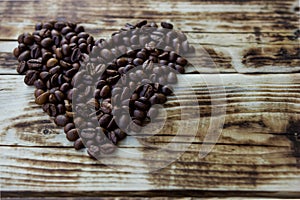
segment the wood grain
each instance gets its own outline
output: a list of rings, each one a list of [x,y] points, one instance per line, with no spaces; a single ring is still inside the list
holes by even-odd
[[[0,4],[0,140],[0,170],[1,198],[24,197],[32,199],[66,197],[97,199],[101,197],[139,197],[150,196],[158,198],[191,196],[196,197],[227,197],[231,199],[245,197],[267,197],[296,198],[300,196],[300,74],[299,21],[299,0],[237,0],[220,0],[192,1],[182,0],[151,2],[146,0],[136,1],[93,1],[54,0],[48,1],[35,0],[17,1],[2,0]],[[34,103],[33,94],[34,89],[23,84],[23,76],[17,75],[15,69],[18,63],[11,53],[16,44],[16,38],[20,33],[31,32],[35,23],[39,21],[46,21],[52,18],[81,22],[95,38],[106,38],[127,22],[134,23],[143,19],[156,22],[167,21],[174,23],[176,29],[184,31],[190,38],[191,44],[202,45],[212,58],[220,74],[212,74],[211,68],[205,67],[205,62],[198,62],[199,75],[193,68],[189,70],[187,75],[182,76],[188,83],[181,83],[176,89],[176,96],[169,97],[164,109],[168,117],[164,127],[157,135],[140,138],[130,136],[120,143],[118,150],[110,160],[103,159],[101,163],[87,157],[85,150],[75,151],[71,142],[67,141],[61,128],[56,127],[52,120]],[[190,144],[189,140],[193,135],[189,129],[180,138],[176,132],[182,123],[181,114],[182,104],[192,102],[199,104],[186,107],[192,114],[184,120],[191,123],[198,120],[199,124],[195,137],[187,149],[171,149],[167,157],[163,154],[155,153],[155,149],[166,146],[171,141],[175,144]],[[222,134],[209,154],[203,158],[199,158],[199,151],[208,144],[203,142],[210,127],[209,123],[221,116],[210,116],[215,108],[220,110],[227,108]],[[166,158],[179,155],[174,161],[160,170],[148,172],[164,164]],[[213,100],[220,103],[217,107],[212,104]],[[197,112],[192,110],[199,110],[200,114],[196,116]],[[222,93],[223,88],[227,94]]]
[[[122,171],[110,168],[88,158],[85,154],[84,150],[78,151],[73,150],[71,143],[67,142],[62,131],[55,127],[51,120],[33,103],[32,96],[33,89],[24,85],[20,76],[7,75],[0,77],[0,82],[2,94],[0,100],[1,109],[4,114],[1,118],[1,149],[2,155],[1,164],[2,180],[4,194],[13,195],[8,191],[41,191],[50,192],[59,191],[63,188],[64,192],[80,191],[84,192],[93,191],[92,195],[98,195],[106,191],[120,191],[124,190],[143,191],[155,189],[160,190],[194,189],[207,190],[215,190],[220,189],[233,190],[238,189],[248,191],[280,191],[298,192],[300,173],[300,163],[298,159],[300,153],[297,149],[299,142],[295,134],[300,120],[300,103],[299,99],[300,81],[300,74],[274,75],[249,75],[230,74],[226,75],[204,75],[209,79],[222,78],[226,90],[227,104],[227,114],[222,136],[208,156],[201,160],[198,155],[210,118],[210,95],[221,96],[218,92],[210,94],[204,81],[199,79],[199,75],[184,75],[190,82],[196,94],[201,112],[200,125],[196,138],[187,151],[172,150],[177,153],[183,153],[180,157],[165,168],[151,173],[146,173],[144,169],[151,169],[160,164],[162,157],[155,160],[149,156],[150,149],[143,146],[140,141],[131,136],[120,144],[120,152],[116,155],[124,155],[122,159],[112,158],[109,163]],[[164,145],[175,137],[174,132],[180,121],[176,119],[180,111],[177,98],[171,97],[165,106],[168,115],[172,120],[166,124],[168,128],[154,137],[147,138],[148,143],[157,146]],[[192,91],[181,84],[177,96],[182,102],[190,98]],[[173,142],[180,143],[185,142],[185,137],[179,138]],[[125,154],[121,151],[138,152],[138,155]]]

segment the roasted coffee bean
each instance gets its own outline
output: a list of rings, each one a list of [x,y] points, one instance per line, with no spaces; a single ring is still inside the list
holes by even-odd
[[[50,93],[48,92],[44,92],[44,93],[38,96],[35,101],[38,105],[42,105],[46,103],[48,101]]]
[[[31,51],[31,55],[30,53],[31,57],[32,58],[36,59],[40,57],[41,57],[41,51],[40,47],[36,46],[32,48]]]
[[[45,89],[46,87],[44,83],[41,79],[39,79],[34,82],[34,86],[38,89]]]
[[[46,38],[41,41],[41,45],[45,48],[49,48],[53,43],[53,40],[50,38]]]
[[[187,64],[187,60],[181,57],[179,57],[176,59],[176,63],[182,66],[185,66]]]
[[[36,89],[34,93],[35,98],[36,98],[45,92],[44,90],[40,89]]]
[[[47,62],[46,66],[49,68],[51,68],[57,65],[58,64],[58,60],[55,58],[50,58]]]
[[[99,122],[100,126],[106,128],[108,125],[112,117],[112,116],[108,114],[104,114],[99,120]]]
[[[47,103],[45,105],[44,103],[42,107],[43,109],[48,115],[54,117],[55,115],[56,117],[58,113],[56,108],[55,104]]]
[[[161,93],[156,93],[158,94],[153,95],[149,100],[152,105],[157,104],[161,104],[165,103],[167,99],[166,99],[165,95]]]
[[[107,97],[110,93],[110,91],[111,91],[109,86],[107,85],[106,85],[101,89],[100,96],[103,98]]]
[[[82,55],[80,50],[81,49],[77,48],[75,49],[74,49],[71,56],[71,60],[72,62],[76,62],[80,60],[81,60]]]
[[[26,60],[30,59],[30,52],[31,51],[27,50],[23,52],[19,55],[18,60],[19,62],[24,61],[28,61]]]
[[[141,121],[145,119],[146,115],[146,113],[144,111],[136,109],[137,110],[134,110],[133,116],[137,119],[141,120]]]
[[[84,148],[84,145],[81,138],[78,138],[74,143],[74,147],[76,150],[80,150],[80,149]]]
[[[133,64],[136,66],[138,66],[143,64],[143,60],[140,58],[136,58],[133,60]]]
[[[170,23],[165,22],[161,22],[161,26],[164,28],[169,29],[173,29],[173,25]]]
[[[185,71],[184,67],[180,65],[175,65],[175,69],[180,73],[183,74]]]
[[[42,61],[39,59],[31,59],[27,61],[27,65],[29,69],[37,70],[38,69],[42,67]]]
[[[69,123],[65,125],[64,128],[64,132],[66,133],[72,129],[76,128],[75,127],[75,124],[73,123]]]
[[[24,80],[24,82],[28,85],[33,85],[36,80],[37,80],[39,75],[37,71],[33,70],[28,70],[26,73]]]
[[[66,116],[64,115],[58,115],[55,117],[55,121],[56,125],[61,126],[65,126],[68,122],[68,120]]]
[[[72,129],[68,131],[66,135],[66,138],[70,141],[74,141],[78,139],[79,137],[77,129]],[[59,114],[58,116],[60,116]]]
[[[173,93],[172,89],[168,86],[163,86],[162,89],[162,93],[166,95],[171,95]]]
[[[18,64],[17,71],[19,74],[25,74],[28,69],[26,61],[22,61]]]

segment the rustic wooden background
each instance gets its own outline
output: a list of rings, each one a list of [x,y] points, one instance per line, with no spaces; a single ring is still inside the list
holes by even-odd
[[[300,61],[299,32],[299,1],[291,0],[214,0],[196,1],[178,0],[146,1],[142,0],[136,1],[113,0],[109,1],[37,0],[0,0],[0,105],[1,197],[39,197],[114,196],[161,196],[252,197],[300,197]],[[51,18],[71,20],[82,23],[95,38],[107,37],[127,22],[135,22],[146,19],[158,22],[167,20],[174,23],[175,27],[187,33],[196,43],[200,43],[211,55],[221,74],[227,94],[227,111],[223,133],[210,154],[202,160],[197,156],[210,120],[211,105],[206,83],[195,73],[184,75],[191,80],[198,96],[201,115],[198,134],[190,148],[180,158],[163,169],[152,173],[145,173],[143,169],[156,165],[155,161],[151,162],[145,157],[141,160],[130,157],[120,161],[119,167],[134,169],[130,172],[120,172],[100,164],[86,156],[86,151],[75,151],[71,143],[66,140],[63,131],[55,126],[51,119],[33,102],[33,88],[26,86],[23,82],[23,76],[17,75],[15,70],[17,63],[12,54],[12,49],[17,45],[16,38],[21,33],[32,30],[35,23],[39,21],[46,21]],[[125,149],[137,149],[142,153],[148,150],[130,137],[119,146]],[[164,144],[175,136],[171,129],[152,139],[155,144]],[[166,103],[167,111],[176,116],[180,111],[175,99]],[[201,75],[212,78],[217,75],[211,73],[203,66]],[[189,92],[180,94],[182,98],[188,98]],[[179,123],[175,116],[173,124]]]

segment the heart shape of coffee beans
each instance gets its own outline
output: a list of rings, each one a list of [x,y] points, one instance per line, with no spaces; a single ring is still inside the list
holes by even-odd
[[[84,31],[84,27],[74,23],[53,20],[46,23],[37,23],[33,33],[23,33],[18,38],[19,45],[12,52],[19,62],[17,69],[18,74],[25,74],[24,82],[28,85],[33,85],[37,88],[34,93],[36,103],[40,105],[49,116],[54,117],[54,122],[59,126],[63,126],[68,140],[73,141],[76,150],[87,147],[89,156],[97,158],[102,154],[108,154],[114,152],[117,143],[126,137],[129,132],[139,132],[149,121],[153,121],[159,112],[154,104],[164,104],[167,100],[167,96],[172,94],[172,88],[168,85],[177,83],[177,76],[174,70],[179,73],[185,73],[184,67],[188,65],[188,61],[180,55],[185,53],[194,53],[196,49],[188,43],[185,33],[173,31],[173,25],[163,21],[160,28],[155,22],[148,24],[146,20],[133,25],[128,23],[117,32],[113,33],[109,40],[99,39],[95,41],[93,37]],[[95,115],[96,124],[91,123],[90,116]],[[99,131],[104,134],[97,134]]]

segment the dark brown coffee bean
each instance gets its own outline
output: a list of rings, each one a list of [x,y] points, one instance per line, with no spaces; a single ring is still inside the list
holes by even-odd
[[[39,79],[34,82],[34,86],[38,89],[45,89],[46,87],[44,83],[41,79]]]
[[[147,20],[143,20],[143,21],[138,22],[135,26],[139,28],[140,28],[145,25],[147,24]]]
[[[66,138],[70,141],[74,141],[78,139],[79,137],[77,129],[72,129],[68,131],[66,135]],[[59,114],[58,116],[60,116]]]
[[[40,22],[35,25],[35,30],[41,30],[43,26],[44,25]]]
[[[68,122],[68,120],[66,116],[64,115],[57,115],[55,119],[55,121],[56,125],[61,126],[65,126]]]
[[[161,22],[161,26],[164,28],[169,29],[173,29],[173,25],[171,23],[165,22]]]
[[[63,92],[59,91],[61,90],[56,90],[54,93],[55,96],[58,102],[63,102],[64,100],[64,96]]]
[[[41,57],[42,53],[41,55],[41,49],[37,46],[36,46],[32,48],[31,51],[31,58],[37,59],[37,58]]]
[[[36,80],[37,80],[39,75],[37,71],[33,70],[28,70],[26,73],[26,75],[24,79],[25,84],[29,85],[33,85],[35,81]]]
[[[126,137],[126,133],[122,131],[122,130],[118,128],[119,129],[115,129],[114,132],[116,136],[118,139],[118,140],[122,140]]]
[[[57,65],[58,64],[58,60],[55,58],[51,58],[47,61],[46,66],[49,68],[51,68]]]
[[[20,55],[20,51],[18,47],[16,47],[15,49],[14,47],[13,54],[16,58]]]
[[[112,116],[108,114],[105,114],[99,119],[99,123],[101,127],[106,128],[111,120]]]
[[[175,69],[180,73],[183,74],[185,71],[184,67],[180,65],[175,65]]]
[[[112,131],[108,133],[108,138],[115,146],[117,144],[118,140],[118,139],[114,131]]]
[[[23,41],[25,45],[32,45],[34,43],[34,39],[33,35],[29,34],[25,34],[24,37]]]
[[[48,60],[52,58],[52,53],[48,52],[46,52],[42,54],[42,61],[43,63],[47,63]]]
[[[39,105],[45,104],[48,100],[50,93],[48,92],[46,92],[40,95],[36,98],[35,102]]]
[[[41,45],[45,48],[46,48],[50,47],[53,43],[53,40],[50,38],[46,38],[41,41]]]
[[[44,90],[40,89],[36,89],[34,93],[35,98],[36,98],[45,92]]]
[[[58,113],[56,108],[55,104],[47,103],[45,105],[44,103],[42,107],[43,109],[48,115],[54,117],[55,115],[56,117]]]
[[[141,110],[147,110],[149,107],[150,106],[145,103],[140,101],[135,101],[134,104],[136,107],[137,108]]]
[[[31,59],[27,61],[27,65],[29,69],[37,70],[38,69],[42,67],[42,63],[40,59]]]
[[[136,58],[133,60],[133,64],[136,66],[142,65],[144,61],[140,58]]]
[[[50,78],[50,74],[46,71],[44,71],[39,74],[41,80],[45,81],[48,80],[49,76]]]
[[[66,133],[72,129],[76,128],[75,127],[75,124],[73,123],[69,123],[65,125],[64,128],[64,132]]]
[[[28,69],[26,61],[23,61],[19,62],[17,69],[17,72],[20,74],[25,74]]]
[[[166,95],[171,95],[173,92],[171,88],[169,87],[171,86],[163,86],[162,89],[162,93]]]
[[[80,38],[84,38],[87,39],[89,36],[89,34],[85,32],[82,32],[78,34],[79,39]]]
[[[82,56],[81,52],[79,48],[75,48],[77,49],[74,49],[71,56],[71,60],[72,62],[76,62],[80,60]]]
[[[30,52],[31,51],[27,50],[23,52],[19,55],[18,60],[19,62],[24,61],[28,61],[26,60],[30,59]]]
[[[111,91],[109,86],[107,85],[106,85],[101,89],[100,96],[103,98],[107,97],[110,93],[110,91]]]
[[[78,138],[74,143],[74,147],[76,150],[80,150],[80,149],[84,148],[84,145],[81,138]]]
[[[185,66],[187,64],[187,60],[181,57],[179,57],[176,59],[176,63],[182,66]]]
[[[158,93],[154,95],[149,99],[151,100],[149,100],[152,105],[157,104],[162,104],[166,102],[166,100],[167,100],[165,95],[161,93]]]
[[[147,114],[143,111],[137,109],[135,110],[134,111],[133,116],[137,119],[141,120],[141,121],[145,119],[146,115]]]

